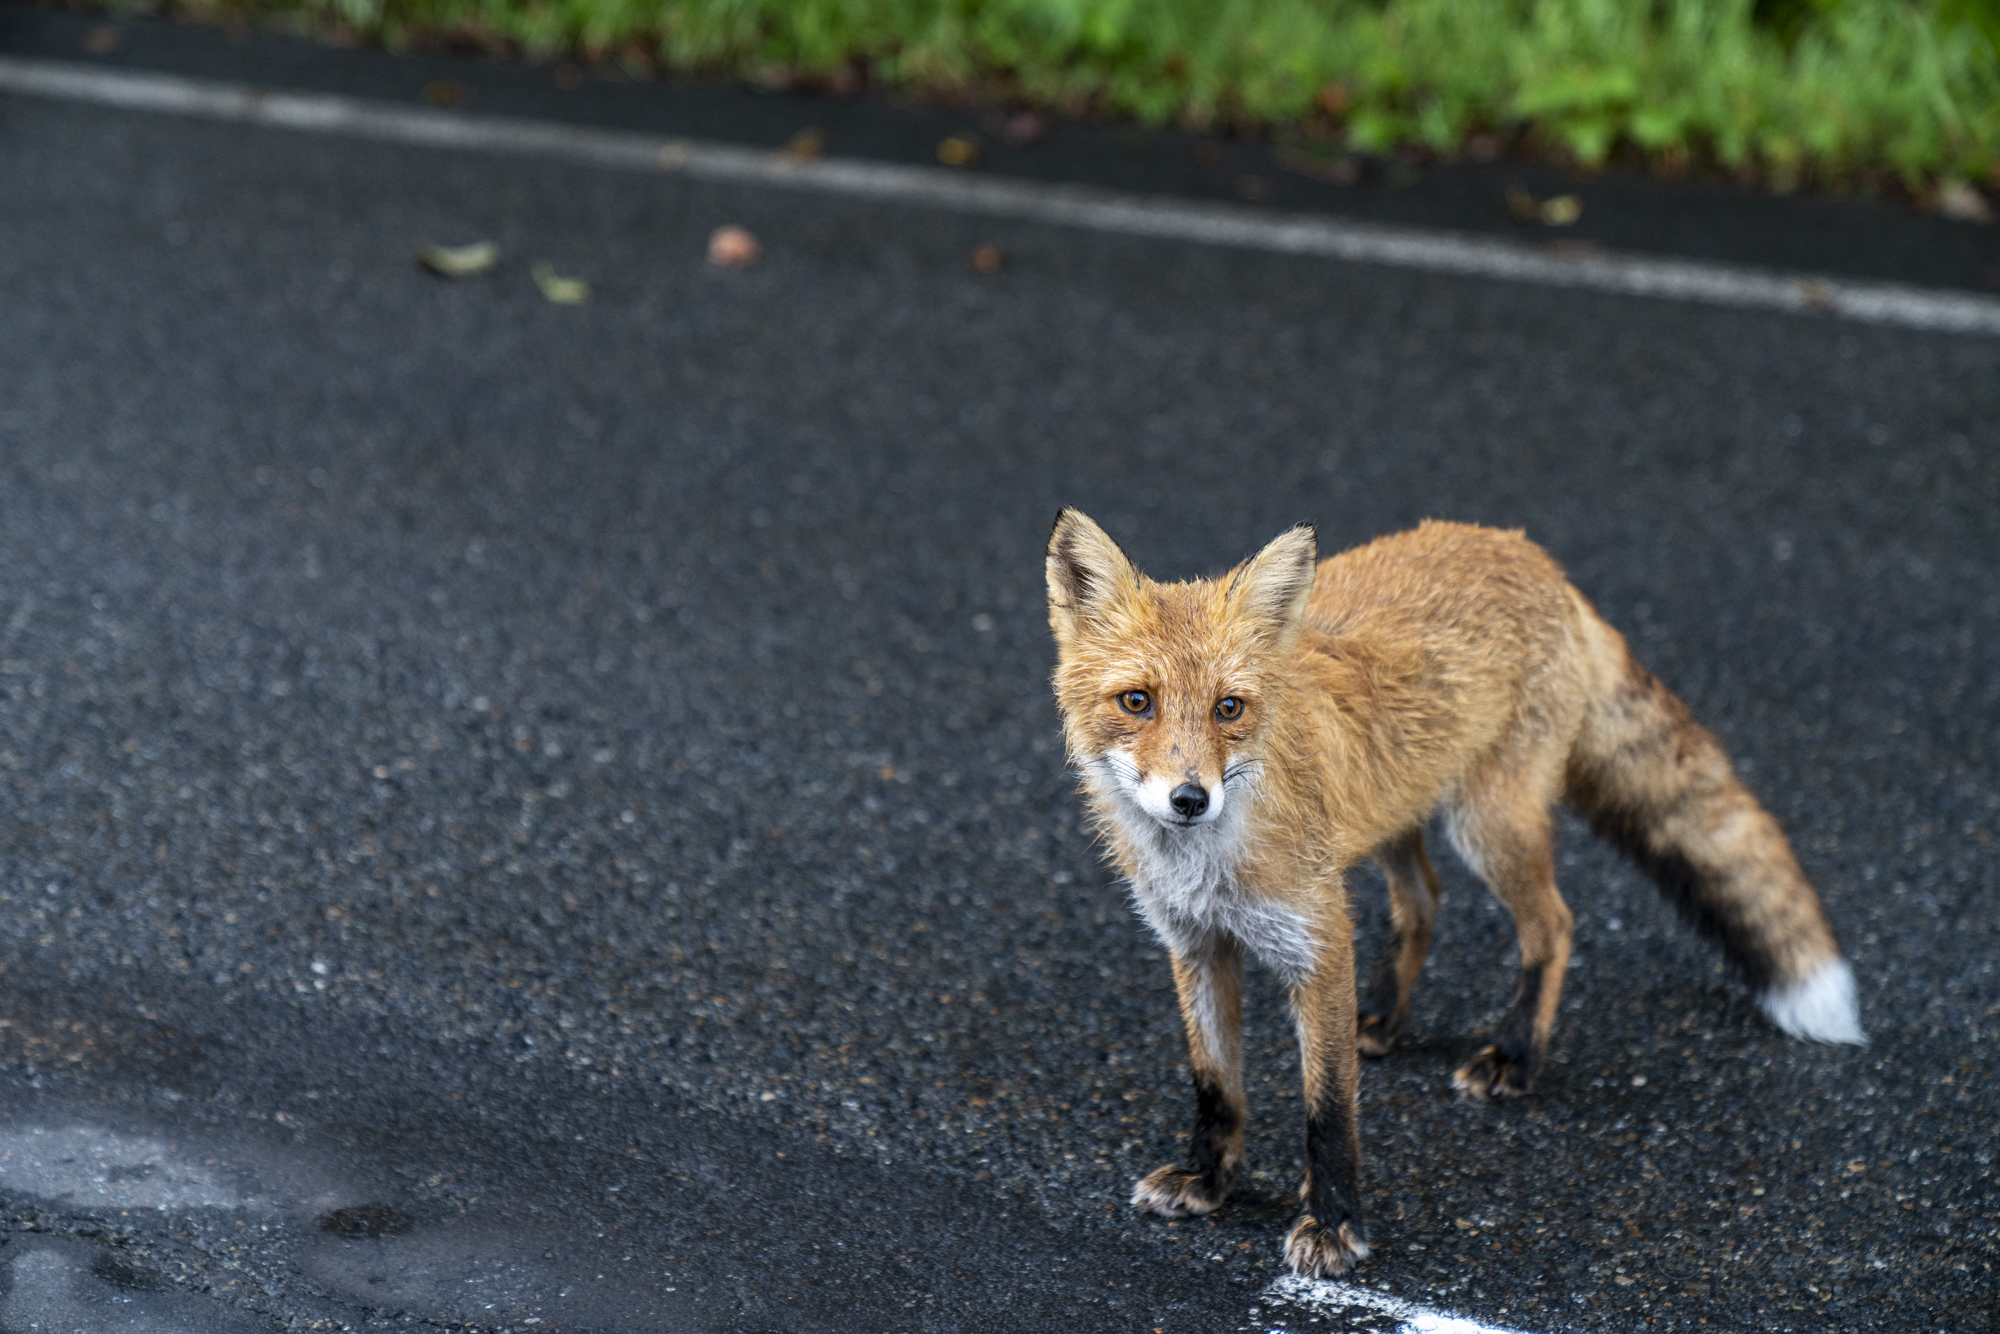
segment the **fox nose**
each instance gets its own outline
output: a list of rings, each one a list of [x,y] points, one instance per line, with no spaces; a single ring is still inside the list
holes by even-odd
[[[1170,802],[1175,811],[1184,819],[1192,819],[1201,815],[1209,804],[1208,795],[1204,788],[1196,783],[1187,782],[1174,789],[1170,795]]]

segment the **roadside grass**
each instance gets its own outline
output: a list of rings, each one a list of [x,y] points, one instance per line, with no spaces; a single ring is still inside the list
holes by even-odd
[[[802,82],[842,89],[868,84],[928,95],[968,96],[1191,126],[1276,132],[1324,153],[1402,151],[1446,157],[1514,150],[1597,167],[1617,159],[1669,173],[1714,169],[1780,189],[1895,184],[1919,193],[1953,180],[2000,186],[2000,0],[122,0],[123,6],[238,19],[276,18],[394,46],[437,41],[511,50],[532,59],[604,59],[680,72],[729,72],[770,83]]]

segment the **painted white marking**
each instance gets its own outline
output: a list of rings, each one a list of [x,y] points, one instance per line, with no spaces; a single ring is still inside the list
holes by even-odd
[[[1490,1325],[1353,1284],[1288,1276],[1276,1280],[1264,1294],[1265,1302],[1281,1301],[1304,1307],[1325,1315],[1337,1316],[1346,1311],[1360,1308],[1400,1321],[1398,1334],[1520,1334],[1508,1327]]]
[[[1091,188],[976,176],[957,171],[829,157],[799,162],[772,151],[525,119],[410,107],[331,95],[273,91],[168,75],[110,70],[66,62],[0,56],[0,91],[139,111],[204,117],[317,133],[446,149],[530,154],[627,170],[676,172],[700,179],[817,191],[1122,234],[1736,308],[1771,310],[1946,332],[2000,334],[2000,300],[1977,294],[1683,260],[1595,252],[1563,255],[1528,242],[1253,210],[1233,205],[1123,194]]]
[[[1787,1033],[1819,1042],[1864,1045],[1867,1040],[1859,1024],[1855,987],[1851,966],[1843,959],[1834,959],[1792,987],[1766,993],[1759,1002],[1770,1020]]]
[[[143,1136],[128,1136],[84,1125],[52,1129],[36,1128],[0,1132],[0,1189],[93,1208],[140,1208],[164,1210],[195,1208],[239,1209],[247,1202],[224,1184],[206,1166],[188,1161],[165,1141]]]

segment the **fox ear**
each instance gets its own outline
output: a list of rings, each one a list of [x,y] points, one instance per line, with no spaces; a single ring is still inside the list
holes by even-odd
[[[1299,630],[1316,574],[1317,546],[1315,529],[1303,523],[1280,535],[1235,571],[1225,592],[1247,615],[1269,626],[1280,641],[1287,640]]]
[[[1064,508],[1057,516],[1047,548],[1046,567],[1050,621],[1059,643],[1067,643],[1086,622],[1097,617],[1114,602],[1134,590],[1138,582],[1137,570],[1114,541],[1093,521],[1075,508]]]

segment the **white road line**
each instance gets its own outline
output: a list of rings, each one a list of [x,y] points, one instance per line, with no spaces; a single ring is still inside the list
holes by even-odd
[[[628,170],[677,172],[693,178],[832,193],[1131,235],[1704,304],[1832,316],[1860,322],[1946,332],[2000,334],[2000,298],[1904,285],[1600,252],[1559,254],[1537,245],[1420,228],[1389,226],[967,174],[956,170],[834,158],[797,162],[777,153],[715,143],[509,117],[475,115],[320,94],[261,90],[239,85],[0,55],[0,91],[139,111],[204,117],[323,134],[438,148],[529,154]]]
[[[1275,1281],[1264,1295],[1266,1304],[1280,1301],[1332,1316],[1359,1308],[1400,1321],[1397,1334],[1517,1334],[1509,1328],[1489,1325],[1352,1284],[1287,1276]]]

